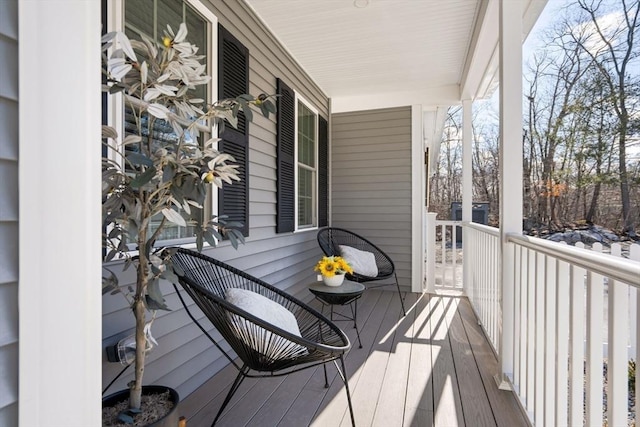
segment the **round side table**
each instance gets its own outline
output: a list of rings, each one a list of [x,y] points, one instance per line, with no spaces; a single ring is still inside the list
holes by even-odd
[[[333,287],[328,286],[321,282],[317,282],[309,285],[308,287],[310,291],[322,304],[322,312],[324,315],[324,307],[328,306],[330,310],[330,320],[353,320],[359,344],[359,348],[362,348],[362,345],[357,325],[357,302],[360,298],[365,290],[365,286],[360,283],[345,280],[342,285]],[[350,317],[338,312],[334,312],[334,306],[343,306],[349,305],[352,316]],[[334,319],[334,315],[340,317],[340,319]]]

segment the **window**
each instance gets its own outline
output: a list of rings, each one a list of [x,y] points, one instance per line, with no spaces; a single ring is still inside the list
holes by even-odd
[[[309,228],[317,226],[317,151],[317,141],[318,137],[317,128],[317,114],[298,97],[296,107],[297,125],[296,140],[297,162],[297,229]]]
[[[281,233],[309,229],[327,225],[328,214],[328,155],[327,121],[301,97],[294,92],[285,82],[278,78],[277,85],[277,210],[276,232]]]
[[[206,65],[206,73],[212,75],[213,58],[217,58],[213,50],[216,46],[215,26],[217,19],[201,4],[196,0],[158,0],[138,1],[128,0],[124,2],[123,15],[120,19],[124,26],[124,32],[131,38],[138,38],[142,35],[157,41],[161,39],[168,24],[176,32],[183,21],[186,25],[188,30],[188,41],[197,46],[206,57],[202,62]],[[166,244],[175,244],[191,241],[194,235],[192,227],[181,227],[174,224],[170,224],[165,227],[158,240],[162,240]],[[114,123],[116,128],[123,129],[124,136],[131,132],[137,132],[136,119],[129,108],[122,105],[113,113],[117,117],[122,117],[120,124]],[[154,139],[163,139],[169,141],[178,138],[168,123],[158,120],[151,131]],[[211,103],[216,97],[216,84],[201,85],[193,92],[193,96]],[[204,211],[201,215],[209,216],[217,212],[217,192],[210,191]],[[160,215],[157,221],[151,222],[151,231],[155,230],[162,219]],[[204,134],[200,141],[208,139]],[[143,140],[147,135],[142,135]]]

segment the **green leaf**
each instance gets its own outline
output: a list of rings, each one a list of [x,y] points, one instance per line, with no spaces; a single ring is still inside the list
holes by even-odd
[[[135,422],[134,421],[133,417],[126,412],[122,412],[118,414],[118,420],[126,424],[132,424]]]
[[[178,284],[179,283],[179,279],[178,277],[171,268],[167,268],[162,274],[161,277],[171,282],[172,283]]]
[[[253,120],[253,113],[251,109],[247,106],[246,108],[243,108],[243,111],[248,122],[252,122]]]
[[[163,303],[159,303],[151,298],[147,295],[145,301],[146,305],[149,310],[158,310],[171,311],[170,308]]]
[[[270,101],[271,100],[265,100],[260,106],[262,112],[264,116],[268,118],[270,113],[275,114],[277,110],[275,104]]]
[[[117,253],[117,252],[114,248],[107,253],[107,254],[105,258],[105,262],[109,262],[109,261],[113,260],[113,259]]]
[[[228,237],[231,244],[234,249],[237,249],[238,247],[238,240],[232,230],[232,231],[227,234]]]
[[[120,92],[126,89],[126,86],[123,85],[119,83],[115,83],[117,84],[113,84],[109,89],[109,94],[115,94]]]
[[[203,236],[207,243],[209,243],[210,246],[213,247],[217,246],[217,243],[213,236],[212,232],[209,230],[207,230],[203,232]]]
[[[223,239],[223,237],[222,235],[217,229],[213,228],[211,230],[210,228],[210,233],[219,241]]]
[[[162,213],[168,221],[180,226],[186,227],[186,223],[184,218],[177,212],[175,210],[168,208],[162,209]]]
[[[149,282],[147,286],[147,297],[152,300],[158,305],[165,305],[165,300],[160,289],[159,280],[155,279]]]
[[[179,265],[171,264],[172,270],[173,271],[178,275],[182,275],[182,277],[185,273],[181,266]]]
[[[145,170],[142,174],[136,176],[135,180],[132,180],[130,184],[133,189],[138,188],[143,186],[149,182],[156,174],[156,168],[152,166]]]
[[[163,170],[163,182],[167,182],[172,181],[175,175],[175,170],[173,166],[171,165],[166,165]]]
[[[142,165],[146,166],[151,167],[154,165],[153,160],[142,154],[134,152],[130,152],[128,153],[127,154],[127,160],[131,162],[132,164],[137,165]]]

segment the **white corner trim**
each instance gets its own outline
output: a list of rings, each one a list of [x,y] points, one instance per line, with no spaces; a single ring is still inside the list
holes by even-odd
[[[101,422],[101,307],[101,209],[100,160],[101,148],[100,47],[101,20],[100,1],[69,0],[61,2],[20,1],[18,10],[19,26],[19,281],[19,426],[44,426],[58,420],[70,426],[98,426]],[[75,396],[69,400],[59,396]]]

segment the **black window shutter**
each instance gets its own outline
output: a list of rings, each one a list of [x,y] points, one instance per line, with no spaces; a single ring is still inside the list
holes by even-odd
[[[319,115],[318,142],[318,189],[319,198],[318,196],[318,226],[323,227],[328,225],[328,124],[327,120],[320,116]]]
[[[277,219],[276,232],[281,233],[294,231],[295,223],[295,197],[296,193],[295,184],[295,95],[293,90],[280,79],[277,79],[277,130]]]
[[[236,221],[242,223],[241,231],[245,237],[249,233],[249,193],[248,124],[244,114],[240,111],[237,129],[227,123],[219,134],[219,151],[233,155],[238,166],[237,173],[241,181],[234,181],[232,185],[225,183],[219,191],[219,215],[227,215],[227,221]],[[240,95],[248,93],[249,83],[249,50],[223,27],[219,24],[218,37],[218,94],[219,98],[234,98]]]

